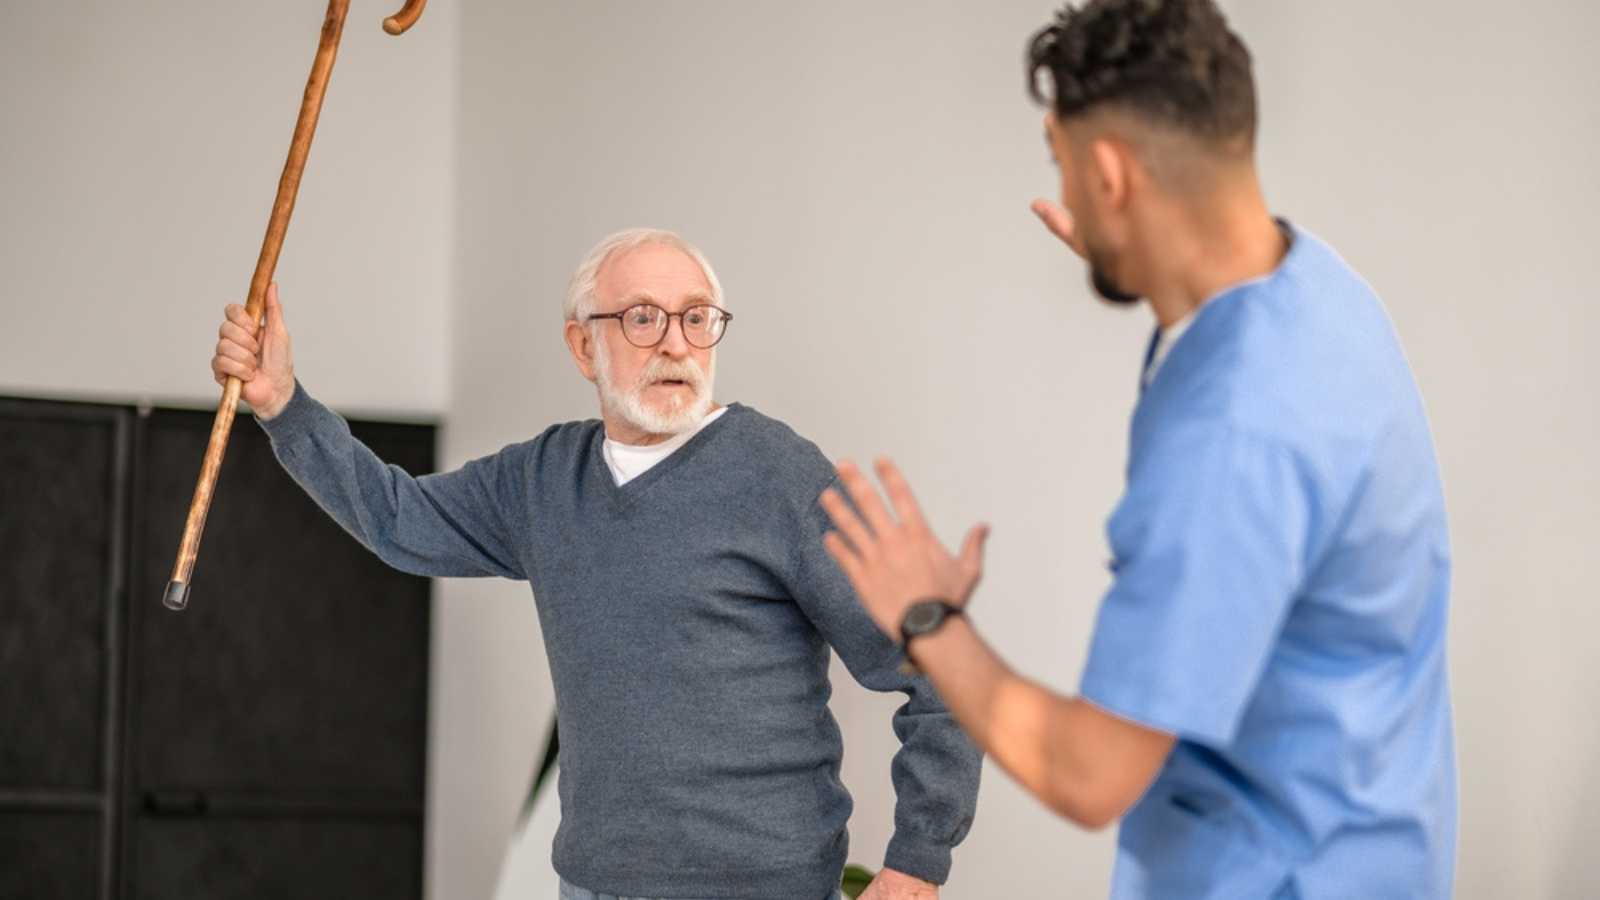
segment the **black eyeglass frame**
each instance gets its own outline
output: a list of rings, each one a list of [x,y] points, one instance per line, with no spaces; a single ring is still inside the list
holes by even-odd
[[[680,329],[686,342],[697,349],[712,349],[726,336],[728,325],[733,321],[733,314],[714,304],[708,303],[695,304],[677,313],[670,312],[657,304],[648,302],[634,303],[622,311],[606,314],[590,314],[585,318],[585,322],[612,319],[617,320],[622,326],[623,336],[631,345],[643,349],[653,349],[662,343],[671,329],[672,318],[680,319]],[[650,308],[658,311],[666,317],[659,337],[651,344],[639,344],[630,337],[624,318],[631,312],[640,308]],[[683,318],[694,311],[703,309],[715,310],[721,318],[721,329],[715,340],[707,345],[700,345],[690,338],[688,330],[682,327]]]

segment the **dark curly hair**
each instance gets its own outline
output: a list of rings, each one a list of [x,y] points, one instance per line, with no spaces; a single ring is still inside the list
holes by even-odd
[[[1029,92],[1037,102],[1052,106],[1057,116],[1064,120],[1105,104],[1210,141],[1232,144],[1242,138],[1247,146],[1253,145],[1256,126],[1256,102],[1249,50],[1229,26],[1213,0],[1091,0],[1076,9],[1070,1],[1057,15],[1055,22],[1033,35],[1026,55]],[[1040,83],[1040,70],[1048,70],[1055,86],[1048,98]]]

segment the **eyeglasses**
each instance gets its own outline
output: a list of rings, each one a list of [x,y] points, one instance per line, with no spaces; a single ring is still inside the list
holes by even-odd
[[[719,307],[708,304],[694,305],[678,313],[671,313],[652,303],[639,303],[617,313],[588,315],[586,321],[617,319],[621,324],[624,337],[632,345],[642,348],[654,348],[664,340],[672,318],[679,318],[685,340],[695,348],[706,349],[713,347],[722,339],[733,316]]]

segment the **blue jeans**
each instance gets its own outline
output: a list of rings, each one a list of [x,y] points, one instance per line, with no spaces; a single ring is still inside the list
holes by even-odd
[[[596,893],[571,884],[561,878],[560,883],[559,900],[654,900],[654,898],[632,897],[620,897],[616,895]],[[825,900],[843,900],[842,892],[836,892]]]

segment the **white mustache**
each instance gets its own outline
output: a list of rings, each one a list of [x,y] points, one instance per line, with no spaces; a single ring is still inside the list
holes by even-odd
[[[705,384],[705,374],[696,363],[691,360],[674,361],[663,357],[654,357],[646,366],[639,376],[637,387],[642,388],[659,382],[673,380],[686,382],[696,393],[703,392]]]

